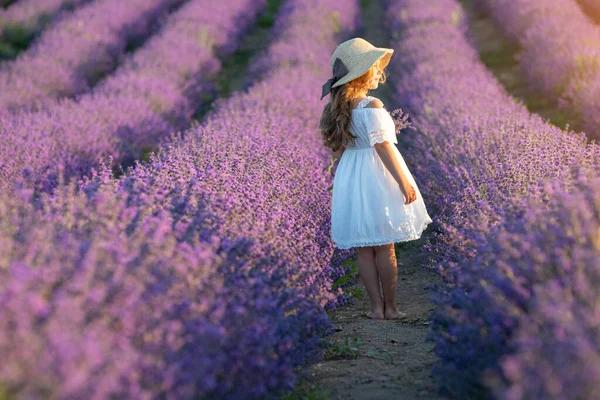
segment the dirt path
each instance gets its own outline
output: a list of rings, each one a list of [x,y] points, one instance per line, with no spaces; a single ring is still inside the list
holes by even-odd
[[[433,343],[426,340],[428,329],[428,317],[434,307],[429,298],[429,284],[442,282],[439,276],[424,267],[427,263],[427,256],[422,247],[428,236],[429,227],[420,240],[396,244],[396,252],[398,263],[397,303],[399,310],[407,314],[405,318],[398,320],[371,320],[365,316],[370,307],[367,291],[358,277],[358,283],[347,291],[357,288],[361,290],[356,303],[328,313],[337,333],[325,339],[330,344],[323,361],[308,366],[300,371],[297,389],[288,399],[310,398],[315,399],[442,399],[435,391],[435,384],[429,372],[431,366],[437,358],[433,352]],[[357,34],[378,47],[389,47],[389,42],[382,24],[383,7],[380,1],[363,1],[364,31]],[[386,84],[373,91],[373,95],[381,99],[388,109],[394,109],[390,94],[391,86]]]
[[[439,283],[439,276],[420,266],[427,261],[421,245],[427,237],[426,233],[421,239],[396,245],[398,266],[397,302],[399,310],[407,314],[406,318],[398,320],[371,320],[366,317],[366,313],[370,308],[368,296],[361,281],[354,287],[362,289],[356,303],[328,313],[337,333],[325,339],[330,344],[323,361],[310,365],[299,373],[300,382],[294,398],[343,399],[443,399],[436,393],[435,384],[429,373],[430,368],[437,358],[433,352],[433,343],[426,340],[428,329],[428,316],[434,307],[429,300],[428,285],[434,282]]]

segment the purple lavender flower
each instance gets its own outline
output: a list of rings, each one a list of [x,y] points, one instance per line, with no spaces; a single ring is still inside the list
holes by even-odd
[[[120,68],[90,93],[73,100],[63,100],[54,105],[48,105],[46,110],[35,112],[21,112],[0,117],[0,135],[6,139],[0,143],[0,159],[12,160],[4,168],[0,186],[10,188],[16,182],[18,186],[22,177],[47,192],[58,184],[58,161],[63,162],[65,178],[83,176],[104,157],[112,156],[116,164],[139,157],[143,149],[156,147],[160,138],[175,130],[186,128],[202,96],[214,89],[209,77],[215,75],[222,67],[214,52],[238,44],[241,35],[250,22],[265,5],[265,1],[234,0],[216,5],[206,0],[193,0],[169,17],[161,31],[124,62]],[[205,13],[208,6],[214,10],[214,15]],[[30,172],[24,177],[22,172],[26,168]]]
[[[329,73],[328,58],[344,33],[353,30],[360,6],[354,1],[342,3],[338,0],[289,0],[275,21],[280,33],[273,46],[278,52],[265,51],[254,63],[272,67],[246,91],[218,101],[203,124],[182,134],[173,133],[148,162],[141,164],[117,180],[106,163],[79,181],[57,186],[53,194],[37,194],[26,186],[17,189],[12,197],[1,193],[0,220],[5,229],[0,230],[0,302],[0,352],[5,356],[0,366],[0,384],[10,395],[85,398],[127,397],[136,398],[254,398],[271,396],[294,387],[296,366],[321,357],[321,336],[332,332],[324,307],[334,307],[342,289],[334,290],[331,284],[343,268],[334,263],[348,257],[348,252],[335,252],[329,236],[330,186],[332,179],[326,172],[328,158],[315,125],[322,107],[316,94]],[[322,68],[308,61],[286,68],[285,59],[294,57],[304,46],[303,38],[286,32],[313,34],[317,26],[320,31],[311,47]],[[275,55],[282,65],[265,59]],[[290,80],[304,83],[297,86],[287,85]]]
[[[0,67],[0,114],[4,114],[8,111],[23,108],[36,108],[43,107],[49,103],[54,104],[57,98],[75,95],[86,91],[107,73],[114,69],[120,57],[124,54],[128,42],[146,36],[159,16],[173,6],[179,4],[183,0],[130,0],[126,2],[118,0],[96,0],[63,18],[42,34],[29,49],[13,61],[2,63]]]
[[[7,38],[7,30],[18,30],[24,33],[28,37],[32,36],[50,22],[59,17],[62,10],[75,8],[89,0],[20,0],[19,2],[12,4],[6,9],[0,9],[0,37]]]
[[[511,38],[519,43],[523,50],[519,57],[520,65],[528,83],[534,92],[554,99],[559,106],[574,111],[580,120],[571,124],[583,128],[590,138],[598,141],[600,137],[600,124],[597,101],[600,91],[600,28],[586,16],[575,0],[549,0],[543,1],[513,0],[484,0],[483,5],[490,11],[492,16]]]
[[[600,165],[600,146],[588,144],[584,133],[567,132],[550,125],[511,98],[480,61],[477,53],[465,36],[466,16],[456,0],[437,0],[427,4],[427,11],[418,0],[390,0],[387,24],[395,40],[392,46],[402,57],[391,67],[398,75],[396,99],[410,114],[418,133],[403,135],[401,139],[409,149],[406,158],[418,180],[423,182],[422,194],[430,199],[438,217],[440,231],[426,247],[436,259],[438,271],[445,283],[434,292],[432,299],[438,307],[432,317],[430,338],[436,342],[435,352],[441,359],[433,370],[444,390],[460,397],[469,394],[481,395],[482,387],[494,391],[499,397],[550,398],[557,393],[579,399],[596,390],[596,385],[581,368],[588,359],[580,358],[578,350],[591,347],[594,318],[583,322],[580,331],[571,330],[579,343],[567,356],[572,362],[563,364],[567,371],[562,378],[558,371],[565,340],[554,351],[550,333],[542,338],[540,347],[528,348],[537,331],[544,332],[555,324],[547,315],[556,303],[546,303],[543,286],[564,278],[569,280],[577,265],[590,266],[585,278],[594,281],[593,265],[598,265],[598,249],[590,246],[597,234],[598,218],[589,205],[582,206],[588,221],[584,227],[574,210],[580,198],[588,199],[583,204],[597,204],[597,178]],[[533,378],[535,365],[551,365],[544,373],[547,380]],[[545,386],[550,380],[561,388]],[[505,356],[513,360],[503,365]],[[568,303],[556,309],[573,307]],[[530,2],[531,8],[542,2]],[[514,334],[522,339],[512,341]],[[534,312],[540,306],[544,311]]]

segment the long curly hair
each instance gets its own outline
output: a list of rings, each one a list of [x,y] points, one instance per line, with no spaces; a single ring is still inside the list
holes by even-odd
[[[330,100],[325,106],[319,121],[319,125],[324,145],[333,151],[337,151],[343,146],[354,145],[355,136],[349,131],[351,116],[351,105],[352,100],[361,94],[369,92],[369,82],[375,75],[375,69],[379,62],[378,60],[369,70],[359,77],[332,89],[330,93]],[[387,77],[384,69],[380,78],[380,83],[385,83]]]

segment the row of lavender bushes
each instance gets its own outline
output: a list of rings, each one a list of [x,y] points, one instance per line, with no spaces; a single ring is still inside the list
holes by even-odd
[[[600,246],[600,146],[588,143],[583,133],[567,132],[549,124],[512,99],[479,60],[478,53],[465,37],[468,24],[463,10],[456,0],[433,0],[424,5],[420,0],[390,0],[386,22],[394,38],[392,46],[401,57],[392,67],[398,75],[394,100],[411,111],[418,134],[402,136],[405,155],[420,184],[426,201],[434,207],[442,231],[427,248],[437,259],[437,270],[445,280],[431,296],[437,307],[433,314],[430,335],[441,361],[432,368],[443,390],[460,398],[472,395],[479,399],[485,393],[507,399],[577,399],[597,397],[600,389],[597,378],[600,367],[598,325]]]
[[[4,9],[0,8],[0,59],[5,58],[14,58],[18,51],[26,48],[35,35],[40,32],[43,28],[54,21],[64,17],[61,13],[61,11],[73,9],[90,0],[22,0]]]
[[[27,51],[21,53],[17,60],[0,63],[0,115],[23,108],[29,109],[42,108],[48,104],[54,104],[58,98],[75,95],[85,92],[106,74],[113,70],[125,53],[129,44],[139,42],[148,35],[160,17],[173,7],[182,4],[184,0],[95,0],[65,17],[43,32]]]
[[[262,78],[246,90],[218,103],[203,125],[166,139],[158,153],[117,180],[106,167],[77,182],[57,186],[53,196],[43,192],[37,200],[32,189],[22,189],[0,201],[0,304],[0,354],[0,392],[20,398],[232,398],[274,398],[276,393],[294,388],[297,366],[321,356],[321,336],[332,331],[324,309],[341,304],[346,297],[332,287],[334,278],[346,272],[340,263],[350,252],[335,252],[329,237],[330,176],[327,172],[329,154],[321,145],[316,122],[323,106],[319,99],[321,85],[330,75],[328,60],[340,39],[355,28],[360,8],[355,1],[322,0],[288,0],[280,9],[276,21],[277,40],[253,65]],[[299,57],[309,47],[311,57]]]
[[[519,63],[526,82],[536,95],[547,96],[555,100],[560,107],[575,112],[575,116],[579,121],[575,126],[584,130],[592,140],[600,141],[600,62],[600,27],[588,18],[575,0],[483,0],[478,4],[487,10],[509,38],[519,43],[522,48],[519,58]]]
[[[207,0],[192,0],[170,16],[159,33],[126,60],[116,72],[89,93],[72,100],[62,100],[43,111],[23,112],[0,117],[0,134],[4,139],[0,145],[0,187],[11,190],[15,186],[32,183],[40,190],[49,191],[58,184],[58,172],[61,167],[66,178],[84,176],[106,156],[112,156],[115,165],[138,157],[144,149],[155,147],[160,138],[175,130],[186,128],[199,103],[215,91],[212,79],[221,68],[219,57],[231,53],[238,45],[241,35],[260,11],[265,8],[266,1],[232,0],[217,3]]]

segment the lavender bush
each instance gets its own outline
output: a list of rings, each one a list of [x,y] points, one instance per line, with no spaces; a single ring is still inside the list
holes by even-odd
[[[572,121],[583,128],[591,139],[600,140],[600,107],[597,100],[600,96],[600,27],[587,18],[575,0],[552,0],[540,1],[518,0],[483,0],[482,4],[512,40],[518,41],[523,50],[519,57],[519,62],[528,83],[537,95],[548,96],[557,101],[559,106],[575,111],[580,121]]]
[[[125,53],[127,44],[140,40],[148,34],[157,18],[173,6],[181,4],[183,0],[97,0],[60,20],[42,34],[28,50],[20,55],[16,60],[0,64],[0,115],[19,108],[38,108],[54,102],[57,98],[75,95],[86,91],[104,75],[113,69],[121,56]]]
[[[485,302],[491,307],[477,312],[502,323],[507,341],[506,347],[510,350],[500,359],[501,373],[491,373],[485,376],[486,384],[493,389],[498,398],[515,399],[545,398],[552,399],[592,399],[600,395],[600,388],[597,378],[600,371],[600,348],[597,311],[600,256],[600,177],[581,175],[567,191],[560,180],[547,183],[536,196],[525,199],[517,212],[511,212],[501,227],[493,232],[486,247],[480,251],[472,263],[482,271],[469,295],[483,299],[493,299]],[[487,324],[478,324],[471,320],[469,326],[485,329]]]
[[[5,9],[0,9],[0,41],[5,41],[17,48],[26,47],[33,37],[47,25],[60,16],[60,12],[67,9],[72,9],[90,0],[22,0]]]
[[[188,124],[198,103],[214,89],[210,78],[220,70],[221,64],[217,57],[232,52],[238,43],[241,35],[267,1],[233,0],[216,4],[207,0],[192,0],[171,16],[161,31],[123,63],[116,73],[104,81],[89,94],[70,100],[61,101],[41,112],[22,112],[0,118],[0,135],[6,139],[0,144],[0,172],[0,187],[12,188],[15,182],[19,185],[31,182],[40,189],[47,191],[56,186],[58,170],[62,167],[67,178],[85,175],[104,156],[111,155],[116,164],[139,156],[143,149],[156,146],[159,138]]]
[[[585,134],[563,131],[548,124],[511,98],[483,65],[465,35],[467,24],[462,7],[454,0],[436,0],[425,7],[417,0],[396,0],[389,2],[387,23],[395,40],[391,47],[404,56],[392,68],[399,76],[395,99],[410,110],[420,134],[400,136],[406,143],[406,157],[418,180],[423,183],[422,193],[435,207],[442,234],[438,235],[428,249],[438,256],[438,271],[445,280],[445,285],[438,288],[432,299],[439,308],[433,313],[430,338],[436,342],[435,350],[441,361],[433,370],[446,391],[462,397],[470,393],[481,396],[482,385],[495,390],[497,397],[511,396],[500,384],[516,378],[501,363],[502,356],[522,353],[520,368],[531,373],[533,365],[525,347],[511,340],[525,326],[548,328],[532,309],[537,304],[547,310],[544,300],[548,296],[532,289],[539,283],[550,282],[570,273],[581,259],[570,252],[588,253],[584,258],[593,261],[598,252],[587,247],[593,240],[594,220],[583,230],[578,229],[579,220],[571,215],[570,207],[552,208],[555,218],[565,221],[583,237],[577,243],[554,241],[556,230],[526,226],[526,232],[516,230],[511,243],[506,243],[504,233],[516,225],[524,227],[523,213],[542,214],[546,208],[544,189],[549,181],[561,184],[563,198],[582,192],[596,193],[593,182],[600,164],[600,148],[594,144],[587,144]],[[582,394],[594,386],[580,359],[568,366],[570,375],[550,375],[543,377],[567,388],[572,386],[571,378],[578,375]],[[542,386],[539,381],[518,378],[510,384],[514,392],[552,396],[552,391],[535,391]],[[538,365],[548,361],[558,365],[562,348],[553,349],[549,340],[544,343],[544,351],[536,352]],[[541,241],[567,246],[564,252],[538,250]],[[580,332],[593,330],[594,318],[589,318]],[[589,335],[576,338],[586,347],[592,344]],[[539,267],[546,275],[536,276],[531,270]],[[551,269],[553,257],[562,262]],[[572,361],[578,356],[570,353]]]
[[[321,85],[331,72],[327,60],[341,38],[355,28],[359,9],[355,1],[323,0],[289,0],[276,19],[277,38],[274,45],[254,62],[273,66],[251,88],[219,102],[201,126],[168,138],[158,154],[117,180],[105,166],[78,182],[58,186],[52,196],[23,187],[0,201],[0,249],[0,300],[7,306],[0,309],[0,351],[4,356],[0,368],[0,385],[7,394],[21,397],[102,398],[110,396],[140,398],[275,398],[275,393],[294,387],[296,366],[320,356],[321,335],[331,332],[324,308],[339,305],[341,289],[334,290],[331,283],[344,268],[333,264],[348,256],[348,252],[335,253],[329,237],[329,217],[331,176],[326,173],[328,154],[321,144],[316,123],[323,104],[318,100]],[[310,47],[319,63],[299,62],[289,69],[285,65],[286,53],[276,49],[287,48],[290,59],[305,48],[302,36],[287,36],[287,28],[299,33],[319,31]]]

